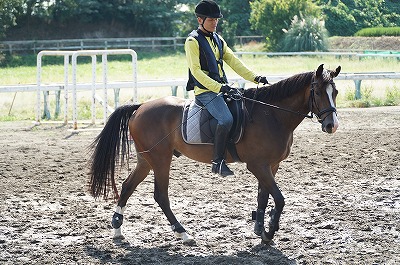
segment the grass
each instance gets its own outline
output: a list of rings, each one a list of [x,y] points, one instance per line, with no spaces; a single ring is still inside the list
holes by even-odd
[[[362,59],[345,57],[339,58],[332,56],[303,56],[273,57],[244,55],[242,58],[243,62],[256,72],[268,76],[274,74],[293,74],[315,70],[319,64],[324,63],[326,68],[335,69],[338,65],[342,65],[342,72],[391,72],[395,69],[399,69],[400,62],[393,58],[366,58]],[[362,100],[354,100],[354,82],[338,80],[336,83],[339,93],[337,102],[339,107],[362,107],[386,105],[399,105],[400,91],[400,85],[399,80],[378,80],[362,81]],[[167,52],[163,53],[148,53],[138,54],[138,80],[156,80],[183,79],[187,78],[187,66],[184,53],[174,52]],[[34,119],[35,115],[36,94],[29,92],[21,92],[17,93],[1,93],[0,102],[0,121],[11,120],[27,120]],[[33,55],[25,60],[18,58],[18,63],[11,61],[0,68],[0,85],[36,84],[36,62]],[[108,64],[108,81],[126,81],[131,80],[132,67],[129,56],[110,57]],[[48,58],[43,61],[42,83],[63,83],[64,77],[63,58]],[[139,101],[143,101],[171,94],[170,88],[145,88],[138,91]],[[77,75],[78,82],[91,82],[91,64],[89,58],[78,58],[79,65]],[[79,105],[78,116],[86,118],[90,113],[90,93],[80,92],[78,96],[80,101]],[[97,82],[102,82],[102,72],[101,57],[98,61],[96,72]],[[261,50],[257,44],[252,44],[245,47],[238,47],[238,50]],[[130,91],[122,90],[120,98],[122,103],[128,100],[130,96]],[[225,67],[228,78],[238,75],[226,65]],[[52,112],[54,109],[54,96],[51,92],[51,98]],[[98,106],[98,118],[102,115],[102,107]],[[178,88],[178,96],[183,96],[182,88]],[[109,92],[109,101],[113,101],[112,92]]]

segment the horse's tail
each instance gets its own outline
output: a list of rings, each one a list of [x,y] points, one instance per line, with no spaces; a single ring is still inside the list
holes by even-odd
[[[114,193],[114,199],[119,197],[115,182],[114,173],[116,164],[117,164],[121,158],[121,164],[123,164],[125,159],[129,157],[129,128],[128,124],[131,115],[141,106],[137,104],[135,105],[125,105],[118,108],[111,114],[103,129],[90,146],[90,149],[93,150],[90,161],[90,176],[89,187],[91,195],[96,198],[102,195],[107,199],[109,191],[109,187],[112,186]]]

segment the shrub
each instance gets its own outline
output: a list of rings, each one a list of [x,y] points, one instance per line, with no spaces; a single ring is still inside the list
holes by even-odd
[[[396,87],[392,87],[394,88],[388,88],[385,93],[385,102],[384,104],[389,106],[393,106],[400,105],[400,89]]]
[[[366,28],[362,29],[355,33],[355,36],[368,37],[390,36],[400,36],[400,27],[375,27],[373,28]]]
[[[344,95],[345,100],[350,101],[352,101],[356,99],[355,97],[355,93],[354,89],[347,89],[345,92],[345,97]]]
[[[285,35],[282,42],[282,50],[295,52],[300,51],[327,51],[327,37],[328,35],[324,25],[324,22],[314,17],[308,16],[304,18],[301,14],[300,17],[294,16],[289,29],[284,31]]]
[[[277,51],[281,50],[280,44],[284,34],[281,28],[288,27],[292,18],[296,15],[302,13],[317,17],[321,14],[321,8],[312,0],[288,0],[284,1],[268,0],[254,0],[250,2],[251,9],[250,22],[253,28],[262,34],[260,35],[266,36],[266,43],[268,50]]]
[[[374,91],[373,87],[369,86],[365,87],[364,86],[361,90],[362,99],[366,100],[367,101],[371,101],[372,97],[373,89]]]

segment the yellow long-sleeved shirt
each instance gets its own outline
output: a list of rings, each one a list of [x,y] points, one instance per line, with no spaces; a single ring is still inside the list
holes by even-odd
[[[214,80],[208,76],[208,72],[201,69],[200,60],[200,55],[199,44],[197,40],[193,37],[189,36],[185,42],[185,50],[188,66],[192,74],[198,82],[199,82],[205,87],[209,89],[207,90],[201,88],[197,86],[194,87],[194,94],[198,95],[205,92],[210,91],[217,93],[221,90],[222,84]],[[240,59],[235,56],[233,52],[228,46],[223,38],[219,36],[223,44],[223,61],[229,65],[235,72],[245,79],[249,81],[256,82],[254,81],[256,74],[247,67]],[[219,58],[219,51],[217,45],[212,41],[211,37],[206,36],[206,38],[215,55],[215,58]],[[221,65],[218,64],[220,76],[222,76],[222,72]]]

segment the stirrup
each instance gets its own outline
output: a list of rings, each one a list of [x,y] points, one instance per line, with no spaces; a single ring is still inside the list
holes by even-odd
[[[234,175],[234,172],[229,169],[224,160],[222,160],[218,162],[214,161],[212,161],[212,172],[218,174],[222,176],[229,176]]]

